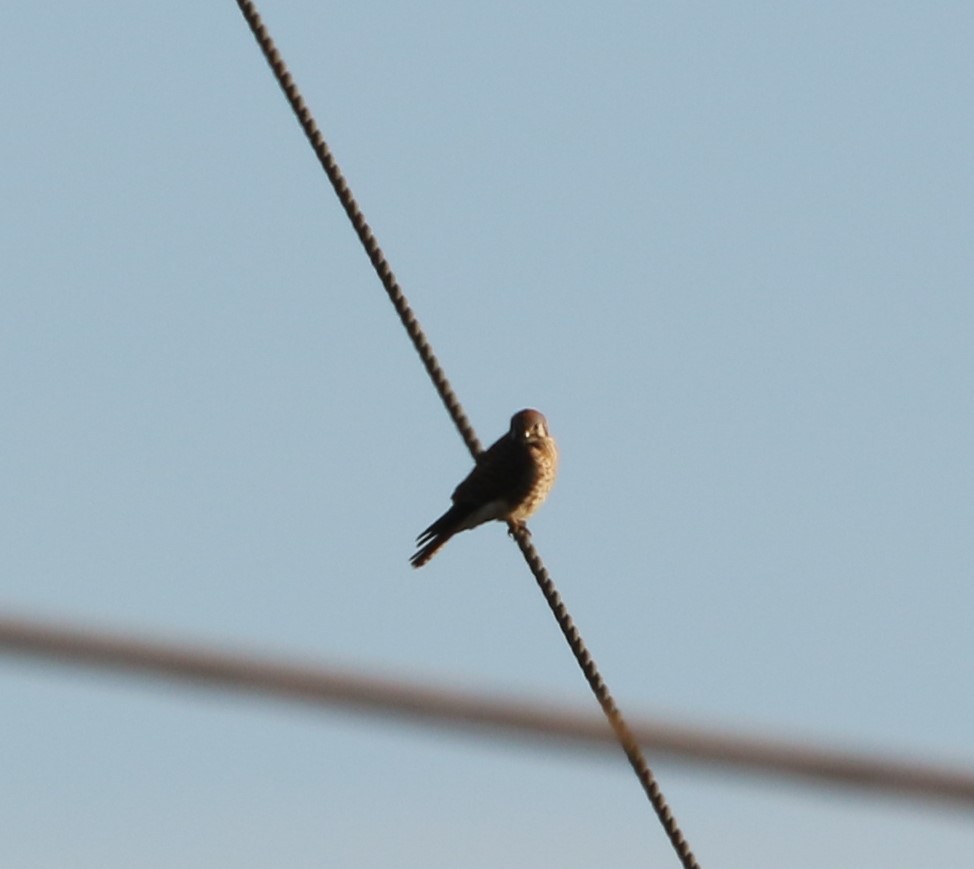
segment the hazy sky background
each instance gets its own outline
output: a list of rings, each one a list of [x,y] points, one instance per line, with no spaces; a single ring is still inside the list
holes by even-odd
[[[264,17],[485,444],[525,405],[544,410],[562,449],[562,474],[550,501],[532,522],[535,540],[623,710],[974,765],[974,406],[970,381],[974,363],[974,5],[885,3],[338,4],[266,2]],[[443,510],[470,462],[234,3],[115,3],[12,4],[0,30],[0,160],[2,303],[0,322],[0,604],[7,611],[246,648],[454,684],[595,705],[521,557],[498,524],[458,538],[420,573],[409,568],[413,537]],[[678,863],[624,759],[570,756],[0,659],[0,809],[5,867],[675,867]],[[958,812],[658,765],[661,784],[703,867],[970,867],[974,861],[974,817]]]

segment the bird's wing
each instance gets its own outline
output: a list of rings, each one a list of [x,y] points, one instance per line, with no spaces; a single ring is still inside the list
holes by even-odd
[[[457,505],[466,504],[481,506],[500,500],[510,503],[518,498],[525,485],[530,483],[530,456],[505,434],[479,457],[475,466],[465,479],[456,488],[451,499]]]

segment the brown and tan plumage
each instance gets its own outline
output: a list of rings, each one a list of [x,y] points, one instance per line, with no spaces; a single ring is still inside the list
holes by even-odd
[[[558,456],[556,443],[549,434],[545,418],[538,410],[524,409],[512,417],[509,431],[478,457],[475,467],[456,488],[452,496],[453,506],[416,538],[419,549],[411,559],[414,568],[423,567],[454,534],[492,520],[512,521],[521,524],[539,508],[553,486],[557,470]]]

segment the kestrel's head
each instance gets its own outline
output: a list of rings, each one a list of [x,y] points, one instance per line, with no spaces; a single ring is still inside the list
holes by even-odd
[[[532,409],[524,409],[515,414],[511,420],[509,436],[514,441],[536,442],[545,439],[549,436],[546,419],[539,411]]]

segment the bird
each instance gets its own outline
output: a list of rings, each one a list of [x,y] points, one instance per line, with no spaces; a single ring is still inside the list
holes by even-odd
[[[452,493],[453,506],[421,533],[417,539],[418,550],[410,559],[413,568],[422,567],[456,534],[492,520],[509,521],[521,526],[542,504],[554,484],[558,461],[558,452],[555,440],[549,434],[547,422],[543,414],[533,409],[522,409],[511,418],[509,430],[477,458],[475,466]]]

